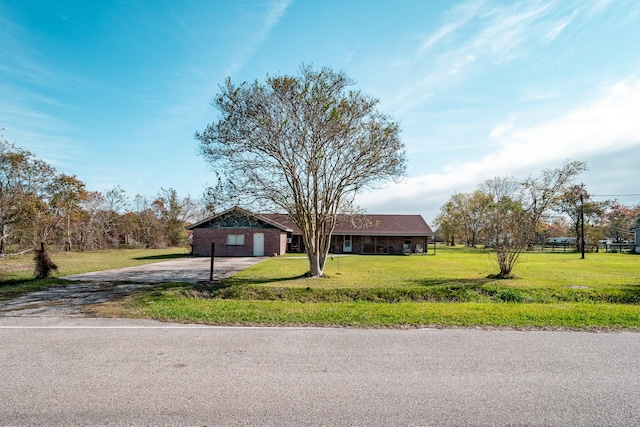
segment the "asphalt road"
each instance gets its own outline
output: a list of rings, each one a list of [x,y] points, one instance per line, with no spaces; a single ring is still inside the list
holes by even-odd
[[[182,426],[285,425],[368,425],[372,426],[415,425],[640,425],[640,333],[604,333],[493,331],[463,329],[376,330],[299,328],[238,328],[167,324],[141,320],[39,317],[0,317],[0,425],[178,425]]]

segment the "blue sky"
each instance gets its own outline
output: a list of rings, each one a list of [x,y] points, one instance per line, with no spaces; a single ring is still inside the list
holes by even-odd
[[[295,74],[302,62],[342,70],[357,82],[356,89],[380,99],[379,109],[399,120],[409,159],[407,179],[359,196],[358,203],[372,213],[421,213],[429,223],[453,191],[472,191],[481,181],[501,174],[522,178],[562,164],[565,159],[588,161],[589,170],[579,178],[594,195],[640,194],[640,2],[633,0],[414,1],[334,0],[143,1],[123,0],[0,0],[0,124],[5,138],[54,165],[61,172],[77,175],[91,190],[106,191],[118,184],[130,195],[154,195],[162,188],[175,188],[179,194],[199,197],[212,178],[192,136],[217,116],[209,102],[227,75],[235,82],[263,80],[267,74]],[[640,196],[618,197],[621,203],[638,204]]]

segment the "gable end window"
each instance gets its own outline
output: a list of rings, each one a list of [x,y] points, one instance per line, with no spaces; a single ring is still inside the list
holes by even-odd
[[[244,244],[244,235],[240,234],[231,234],[227,235],[227,245],[232,246],[243,246]]]

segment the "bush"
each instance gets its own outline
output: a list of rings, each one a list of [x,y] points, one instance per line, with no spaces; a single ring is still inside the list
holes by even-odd
[[[35,264],[35,279],[45,279],[51,276],[51,272],[58,269],[57,265],[50,259],[45,249],[44,244],[41,244],[41,249],[36,249],[34,258]]]

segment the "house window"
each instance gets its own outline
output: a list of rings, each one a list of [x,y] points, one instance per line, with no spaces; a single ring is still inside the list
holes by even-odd
[[[404,240],[404,244],[409,244],[409,246],[412,242],[412,238],[410,237],[405,237]]]
[[[364,244],[370,244],[372,243],[372,239],[371,236],[364,236],[363,241]]]
[[[244,245],[244,235],[241,234],[237,235],[233,234],[229,234],[228,236],[227,234],[227,245],[232,246],[240,246]]]

